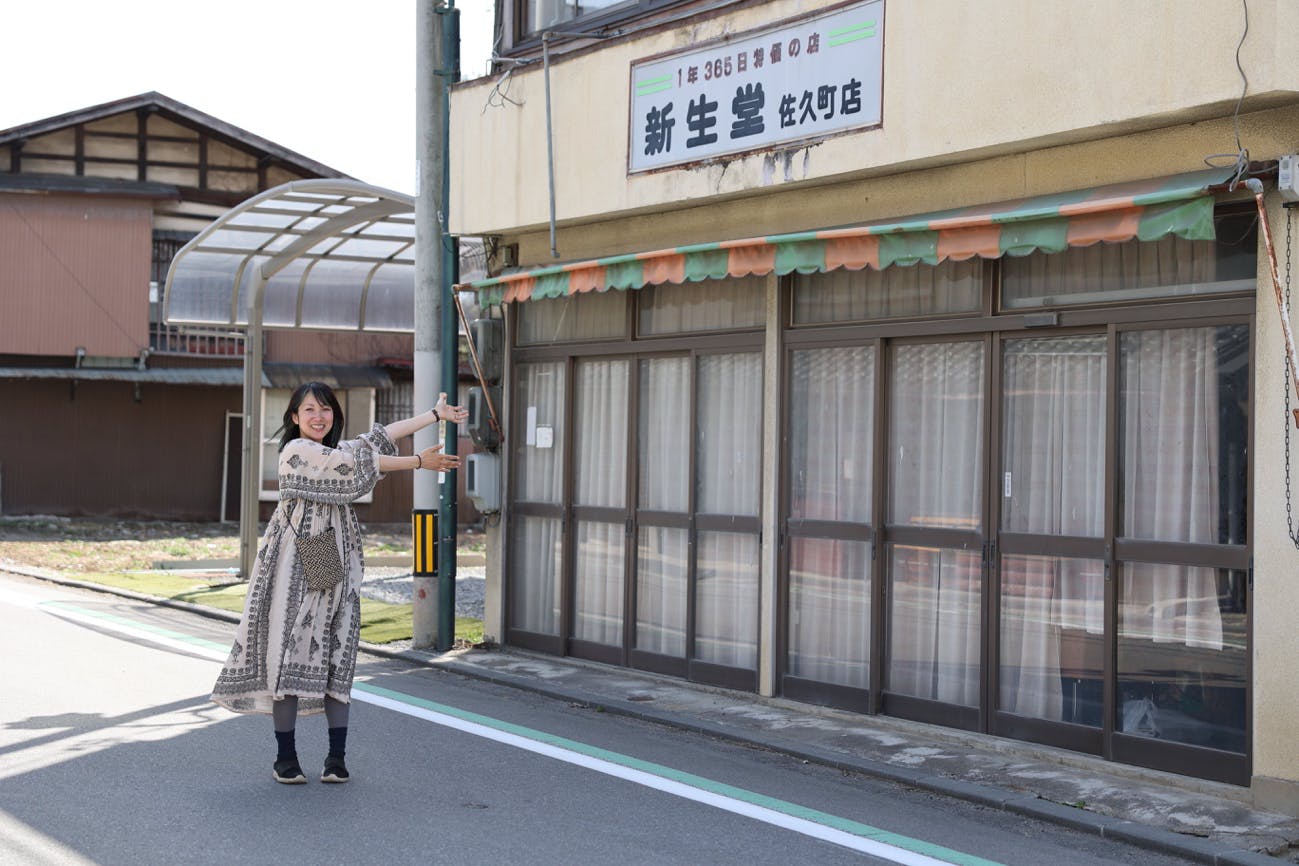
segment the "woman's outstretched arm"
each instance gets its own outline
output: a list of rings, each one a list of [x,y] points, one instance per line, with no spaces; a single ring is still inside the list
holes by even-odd
[[[376,459],[379,472],[388,473],[393,471],[427,469],[442,472],[459,468],[461,461],[458,455],[441,455],[442,445],[433,445],[411,456],[377,455]]]
[[[395,442],[441,420],[458,424],[464,422],[468,415],[467,410],[459,406],[447,406],[446,393],[442,392],[436,405],[430,410],[410,418],[397,421],[387,425],[385,429],[391,439]],[[405,468],[417,468],[413,465],[408,467],[393,467],[394,469]]]

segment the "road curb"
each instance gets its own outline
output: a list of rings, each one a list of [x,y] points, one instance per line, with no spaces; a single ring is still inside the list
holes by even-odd
[[[579,688],[560,686],[481,667],[452,658],[406,649],[399,650],[361,641],[359,649],[371,655],[402,661],[556,699],[593,706],[616,714],[768,750],[841,771],[850,771],[1103,837],[1118,839],[1139,848],[1181,857],[1210,866],[1277,866],[1285,861],[1270,856],[1094,812],[991,785],[938,776],[877,761],[810,747],[775,736],[760,737],[713,723],[655,709],[638,702],[615,699]],[[221,609],[73,579],[42,570],[3,564],[0,571],[181,610],[236,624],[241,616]]]

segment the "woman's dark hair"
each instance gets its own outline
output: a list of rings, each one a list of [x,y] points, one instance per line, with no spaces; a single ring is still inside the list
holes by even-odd
[[[323,439],[323,445],[332,448],[338,445],[344,426],[344,415],[340,404],[332,389],[327,384],[312,381],[302,384],[293,393],[283,417],[283,423],[280,429],[284,431],[278,448],[282,451],[287,444],[302,435],[299,426],[294,422],[293,418],[308,395],[313,396],[320,404],[328,404],[333,412],[333,425]]]

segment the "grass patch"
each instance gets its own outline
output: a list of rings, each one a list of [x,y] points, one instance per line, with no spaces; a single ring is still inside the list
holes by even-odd
[[[79,580],[165,598],[199,604],[237,613],[243,610],[247,587],[247,583],[208,584],[190,577],[154,572],[139,573],[92,573],[75,575]],[[360,639],[371,643],[382,644],[400,640],[410,640],[413,635],[413,608],[411,604],[394,604],[362,597]],[[456,639],[478,644],[483,638],[483,620],[469,617],[456,617]]]

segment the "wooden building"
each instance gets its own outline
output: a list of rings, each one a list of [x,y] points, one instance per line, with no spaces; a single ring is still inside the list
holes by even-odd
[[[0,406],[0,513],[121,516],[195,520],[237,519],[243,336],[241,331],[169,327],[162,321],[160,295],[172,257],[187,241],[229,208],[262,191],[299,178],[345,178],[343,173],[153,91],[0,131]],[[412,337],[281,330],[266,334],[262,398],[267,438],[272,438],[293,387],[312,378],[335,386],[344,405],[349,433],[411,414]],[[367,522],[405,522],[411,507],[410,476],[401,473],[379,486],[358,514]],[[275,461],[263,459],[264,514],[275,499]],[[460,512],[464,521],[477,518],[467,502]]]

